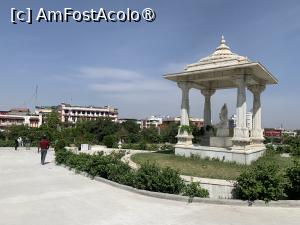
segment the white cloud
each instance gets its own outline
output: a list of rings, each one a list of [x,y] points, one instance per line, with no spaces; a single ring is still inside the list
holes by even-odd
[[[83,78],[100,79],[109,79],[125,81],[128,80],[138,80],[143,78],[143,76],[136,72],[131,70],[121,69],[116,68],[98,67],[84,67],[79,70],[79,72],[78,76]]]
[[[153,94],[153,92],[160,92],[168,90],[172,85],[172,83],[166,81],[160,76],[151,77],[131,70],[115,68],[88,67],[87,67],[80,69],[76,77],[93,79],[91,83],[89,80],[88,86],[90,90],[96,91],[107,94],[112,94],[121,93],[125,95],[132,94],[132,93],[141,94],[145,93],[149,94]]]
[[[167,74],[172,73],[180,72],[184,70],[187,66],[187,65],[191,63],[169,63],[164,67],[163,72]]]
[[[98,83],[90,84],[90,89],[96,91],[111,93],[125,93],[123,94],[132,93],[149,92],[164,91],[170,87],[171,86],[162,81],[156,80],[146,79],[142,79],[140,80],[135,80],[125,81],[123,82],[119,81],[113,82],[113,81],[106,83]]]

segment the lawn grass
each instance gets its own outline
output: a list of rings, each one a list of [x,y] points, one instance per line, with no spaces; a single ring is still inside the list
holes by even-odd
[[[220,179],[231,180],[235,180],[239,175],[242,171],[253,166],[257,163],[263,161],[273,161],[283,170],[292,164],[293,158],[284,158],[277,154],[272,153],[268,153],[250,166],[236,164],[236,163],[223,162],[216,160],[202,159],[197,157],[193,158],[187,158],[180,156],[175,156],[174,154],[154,153],[148,153],[146,154],[142,153],[132,155],[131,159],[135,162],[139,164],[147,162],[156,163],[162,167],[170,167],[179,170],[181,174],[185,175],[201,177]]]

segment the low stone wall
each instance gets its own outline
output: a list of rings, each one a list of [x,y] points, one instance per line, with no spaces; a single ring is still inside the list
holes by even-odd
[[[228,180],[215,179],[196,177],[194,177],[182,175],[180,176],[187,182],[191,182],[191,181],[195,182],[199,182],[201,187],[208,190],[209,192],[209,198],[214,199],[231,199],[235,196],[233,196],[234,185],[235,181],[231,180],[227,181]]]
[[[199,182],[201,186],[201,187],[207,189],[209,192],[209,197],[212,199],[230,199],[234,198],[232,193],[234,188],[234,182],[236,181],[231,181],[215,179],[204,178],[181,175],[181,178],[187,182],[192,182],[190,181]],[[138,169],[140,166],[131,160],[131,156],[138,153],[151,153],[150,151],[138,150],[134,150],[126,149],[127,154],[122,158],[122,161],[129,164],[130,167],[134,169]],[[91,148],[92,149],[88,151],[84,151],[82,152],[89,153],[94,153],[98,151],[102,151],[106,153],[106,154],[110,154],[113,151],[119,151],[119,149],[111,149],[101,146],[96,146]]]
[[[175,148],[175,154],[178,155],[182,156],[189,157],[192,155],[196,155],[202,158],[213,158],[229,162],[237,162],[235,163],[250,165],[251,163],[252,162],[256,160],[264,154],[265,150],[265,148],[261,147],[253,147],[253,148],[246,151],[242,150],[231,150],[224,148],[213,147],[207,146],[201,146],[191,145],[187,146],[183,145],[176,145]]]
[[[181,175],[181,177],[184,181],[189,182],[199,182],[202,188],[208,189],[209,193],[209,198],[214,199],[231,199],[234,197],[233,194],[234,185],[235,181],[233,180],[229,180],[213,179],[207,178],[195,177],[183,175]],[[129,164],[130,167],[134,169],[138,169],[139,165],[132,161],[130,157],[134,154],[139,153],[143,153],[147,154],[152,152],[142,151],[135,151],[137,150],[130,152],[130,154],[126,155],[122,158],[123,161]]]

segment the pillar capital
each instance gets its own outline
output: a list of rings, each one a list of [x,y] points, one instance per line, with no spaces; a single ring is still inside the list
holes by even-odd
[[[254,95],[261,94],[261,91],[262,93],[265,89],[265,85],[257,84],[255,85],[248,86],[248,88]]]
[[[193,84],[192,86],[192,82],[186,81],[181,81],[177,82],[178,87],[182,89],[182,90],[186,90],[186,91],[192,88]]]
[[[249,79],[249,76],[247,75],[236,75],[232,77],[232,80],[237,86],[238,87],[245,85]]]
[[[214,89],[201,89],[201,94],[206,97],[210,97],[214,94],[216,90]]]

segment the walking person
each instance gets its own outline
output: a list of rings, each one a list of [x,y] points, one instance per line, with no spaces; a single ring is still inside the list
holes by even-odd
[[[38,150],[38,155],[40,152],[40,144],[39,144],[42,139],[41,137],[40,139],[37,146]]]
[[[18,146],[23,147],[23,141],[22,137],[19,137],[18,140]]]
[[[47,151],[49,148],[49,142],[46,137],[47,136],[43,136],[42,140],[39,142],[39,146],[41,153],[41,164],[43,165],[45,164],[45,160],[47,152]]]
[[[15,149],[16,151],[19,145],[18,139],[15,139]]]

